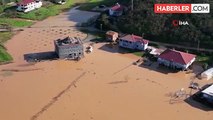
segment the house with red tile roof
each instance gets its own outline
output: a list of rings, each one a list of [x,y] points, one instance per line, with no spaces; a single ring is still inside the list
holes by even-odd
[[[17,11],[26,12],[32,11],[32,10],[40,8],[42,5],[42,4],[41,0],[21,0],[17,5]]]
[[[158,59],[158,63],[162,65],[164,65],[168,67],[172,67],[171,68],[184,70],[188,69],[189,66],[195,61],[196,55],[195,55],[188,53],[183,52],[175,50],[168,49],[166,50],[162,53],[159,55]]]
[[[119,46],[122,47],[130,49],[142,50],[146,50],[148,46],[149,41],[145,39],[142,38],[142,37],[134,35],[132,35],[128,34],[130,35],[125,35],[125,36],[120,38],[119,41]]]
[[[115,4],[117,5],[112,6],[109,10],[109,15],[112,16],[121,16],[123,14],[124,10],[124,6],[123,6],[118,3]]]

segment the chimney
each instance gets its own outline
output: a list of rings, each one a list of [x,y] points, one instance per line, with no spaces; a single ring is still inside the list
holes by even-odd
[[[116,3],[116,6],[120,6],[120,4],[118,3]]]

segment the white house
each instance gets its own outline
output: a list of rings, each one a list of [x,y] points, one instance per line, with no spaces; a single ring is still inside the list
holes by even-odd
[[[202,78],[206,78],[208,80],[212,78],[213,78],[213,68],[211,68],[207,70],[202,73],[201,76]]]
[[[166,50],[162,53],[159,55],[158,59],[158,63],[166,66],[169,67],[173,68],[178,69],[186,70],[195,60],[196,55],[191,54],[179,51],[168,49]]]
[[[42,5],[42,4],[41,0],[24,0],[20,1],[17,5],[17,11],[28,12],[33,10],[36,9],[40,8]]]
[[[124,6],[120,5],[121,4],[116,3],[116,5],[112,6],[109,10],[109,15],[112,16],[121,16],[123,14],[124,10]]]
[[[146,50],[148,46],[149,41],[142,38],[142,37],[134,35],[127,35],[125,36],[120,38],[119,41],[119,46],[122,47],[132,49],[142,50]]]

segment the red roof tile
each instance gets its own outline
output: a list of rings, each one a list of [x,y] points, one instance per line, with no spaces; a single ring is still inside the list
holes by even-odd
[[[111,10],[116,11],[121,11],[125,8],[121,5],[117,4],[113,6],[112,5]]]
[[[23,0],[18,3],[20,5],[26,5],[30,3],[34,2],[34,0]]]
[[[197,56],[195,55],[179,51],[168,49],[166,50],[161,54],[160,54],[159,58],[164,59],[170,61],[171,61],[182,64],[186,65],[187,64],[193,59]]]
[[[142,37],[134,35],[127,35],[121,38],[120,39],[133,42],[143,42],[143,44],[148,44],[149,40],[143,39]]]

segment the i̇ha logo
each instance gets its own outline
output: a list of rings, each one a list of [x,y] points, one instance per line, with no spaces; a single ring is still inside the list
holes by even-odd
[[[176,27],[179,26],[188,26],[189,25],[188,21],[174,20],[172,21],[172,25]]]

